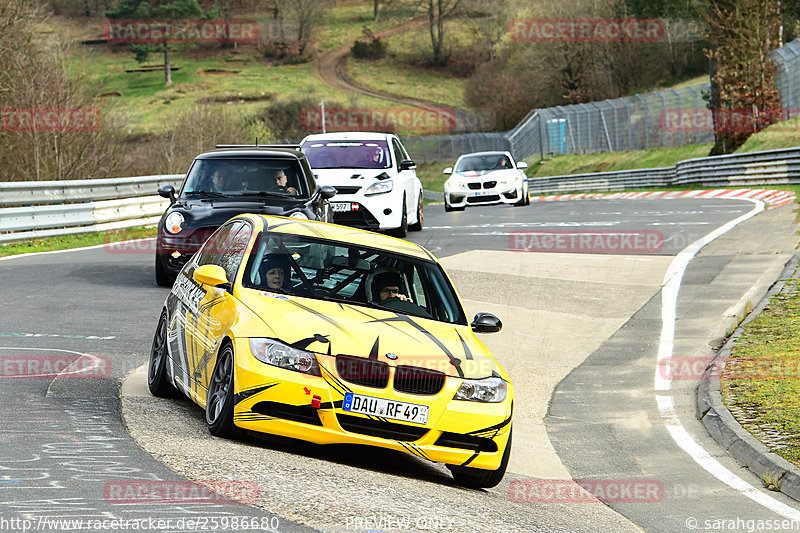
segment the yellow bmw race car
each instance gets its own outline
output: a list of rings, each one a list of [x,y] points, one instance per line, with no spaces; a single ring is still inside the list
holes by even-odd
[[[509,377],[473,332],[499,332],[501,321],[487,313],[478,313],[470,325],[448,275],[432,254],[417,244],[374,233],[320,222],[258,215],[241,215],[223,224],[183,268],[165,302],[154,338],[148,370],[148,385],[154,396],[169,396],[177,389],[205,409],[208,428],[216,436],[232,436],[238,428],[306,440],[318,444],[345,443],[377,446],[405,452],[447,465],[457,483],[472,487],[497,486],[505,472],[510,455],[513,388]]]

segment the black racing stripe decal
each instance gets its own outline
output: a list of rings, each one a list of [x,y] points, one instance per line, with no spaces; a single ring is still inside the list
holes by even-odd
[[[261,386],[259,386],[244,390],[239,392],[234,395],[234,405],[237,405],[246,399],[252,396],[279,384],[277,382]]]
[[[423,327],[412,320],[408,315],[398,314],[395,317],[386,319],[377,319],[370,322],[376,323],[399,322],[404,322],[410,324],[420,332],[424,334],[438,346],[447,356],[450,360],[451,365],[455,367],[459,377],[464,378],[464,373],[460,366],[461,361],[453,355],[441,341]]]
[[[512,418],[510,415],[509,417],[500,423],[489,427],[467,433],[469,435],[476,435],[480,433],[490,432],[494,430],[498,430],[501,429],[510,423]]]
[[[413,335],[406,331],[390,323],[385,323],[390,327],[396,331],[401,333],[414,340],[419,343],[419,339]],[[350,305],[352,306],[348,306],[350,310],[357,312],[361,314],[370,318],[370,322],[374,321],[374,316],[358,308],[358,306]]]
[[[474,459],[478,457],[479,453],[479,452],[476,451],[468,460],[461,464],[461,466],[466,466],[470,464]]]
[[[378,358],[379,352],[379,337],[376,337],[375,341],[370,351],[370,353],[368,359],[375,360],[379,359]]]
[[[339,323],[327,316],[313,309],[290,299],[285,301],[302,309],[322,319],[335,327],[350,337],[354,340],[357,340],[350,331],[349,329],[342,327]]]
[[[329,340],[326,336],[316,333],[311,337],[305,338],[290,344],[290,346],[297,349],[304,350],[311,344],[315,342],[325,343],[330,344]]]
[[[457,330],[456,329],[456,333],[461,343],[464,350],[465,356],[467,360],[473,360],[473,357],[469,348],[465,341]]]
[[[408,445],[414,449],[420,456],[430,461],[432,461],[431,460],[425,451],[416,445],[412,443],[408,443]]]
[[[401,441],[394,441],[399,444],[410,453],[414,455],[423,459],[429,460],[428,458],[421,454],[419,450],[415,448],[408,444]]]
[[[245,413],[234,416],[234,421],[250,421],[269,420],[273,420],[276,418],[254,413]]]
[[[322,374],[323,379],[337,392],[344,396],[347,392],[352,392],[351,389],[328,370],[320,365],[319,367]]]
[[[206,311],[218,303],[222,300],[224,300],[224,296],[219,295],[215,297],[198,308],[201,313]]]
[[[343,405],[343,400],[337,400],[339,401],[321,403],[319,409],[326,409],[341,408]]]

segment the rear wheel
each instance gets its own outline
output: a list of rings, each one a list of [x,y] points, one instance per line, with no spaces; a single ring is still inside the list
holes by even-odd
[[[168,380],[167,375],[166,360],[168,356],[167,349],[167,311],[163,310],[159,320],[154,338],[148,365],[148,387],[152,395],[159,397],[169,397],[175,395],[176,390]]]
[[[234,355],[232,346],[227,342],[221,349],[209,383],[206,405],[206,420],[208,429],[212,435],[220,437],[231,437],[235,435],[235,426],[233,422],[234,384]]]
[[[418,203],[417,208],[417,222],[409,226],[409,230],[414,231],[421,231],[423,224],[423,194],[420,190]]]
[[[470,488],[490,488],[498,485],[504,476],[507,468],[510,456],[512,439],[511,430],[509,430],[509,438],[504,451],[499,468],[495,470],[485,470],[476,468],[453,465],[446,465],[451,472],[456,483],[462,486]]]

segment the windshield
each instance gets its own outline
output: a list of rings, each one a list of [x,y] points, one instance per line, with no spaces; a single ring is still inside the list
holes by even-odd
[[[301,178],[302,170],[298,161],[293,159],[197,159],[193,163],[181,192],[181,196],[203,195],[214,197],[236,197],[254,195],[296,197],[300,196],[307,197],[308,193],[305,189],[305,182]]]
[[[389,150],[385,141],[349,141],[314,141],[303,143],[302,150],[306,155],[311,167],[315,169],[348,168],[381,169],[390,168]]]
[[[511,162],[505,154],[500,153],[488,154],[468,156],[463,158],[458,162],[454,171],[459,172],[477,171],[478,172],[507,169],[512,168]]]
[[[452,287],[437,263],[379,250],[310,237],[264,232],[258,237],[243,278],[244,286],[255,289],[390,310],[404,314],[456,324],[466,324],[465,315]]]

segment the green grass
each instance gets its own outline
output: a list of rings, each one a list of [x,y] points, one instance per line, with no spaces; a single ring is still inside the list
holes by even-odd
[[[800,410],[800,345],[796,342],[800,333],[800,280],[792,279],[787,282],[788,293],[775,295],[762,313],[744,327],[744,334],[738,339],[722,376],[721,388],[723,399],[739,422],[757,437],[776,432],[782,437],[778,445],[766,442],[771,451],[800,466],[800,419],[797,415]]]
[[[156,237],[156,226],[141,226],[104,232],[94,232],[72,235],[32,239],[24,242],[0,245],[0,257],[29,253],[76,248],[99,245],[130,240]]]

